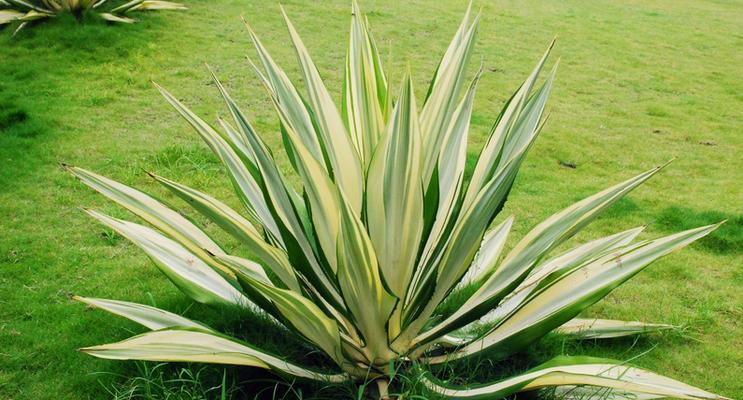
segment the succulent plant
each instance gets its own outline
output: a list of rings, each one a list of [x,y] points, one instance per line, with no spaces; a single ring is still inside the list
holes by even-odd
[[[219,119],[219,128],[206,123],[166,90],[157,86],[168,102],[188,121],[223,163],[246,211],[245,215],[209,195],[157,175],[151,177],[248,248],[253,260],[230,254],[185,216],[147,194],[81,168],[66,166],[77,178],[146,221],[151,227],[116,219],[90,209],[86,212],[142,248],[169,279],[193,300],[217,307],[239,305],[264,314],[328,356],[336,365],[336,372],[317,371],[222,334],[201,323],[150,306],[120,301],[77,297],[82,302],[123,316],[150,328],[148,332],[117,343],[84,348],[84,352],[100,358],[219,363],[265,368],[287,377],[333,382],[375,380],[381,397],[387,397],[391,363],[411,369],[476,357],[504,359],[553,331],[585,338],[615,337],[668,328],[669,325],[575,318],[653,261],[710,233],[717,225],[701,227],[657,239],[636,241],[642,226],[594,240],[554,256],[549,255],[612,204],[660,171],[656,167],[597,193],[554,215],[535,227],[506,254],[502,254],[514,218],[498,219],[522,162],[544,124],[544,111],[557,66],[538,84],[552,45],[503,107],[479,155],[471,177],[465,171],[468,131],[480,72],[468,79],[466,68],[473,50],[479,18],[468,11],[437,67],[421,108],[417,104],[409,74],[403,76],[399,91],[393,93],[367,23],[354,2],[341,108],[337,107],[290,19],[284,18],[299,61],[304,88],[301,92],[277,64],[252,30],[247,27],[258,54],[256,70],[279,117],[284,148],[294,169],[292,178],[284,174],[266,144],[215,75],[214,80],[233,121]],[[715,399],[722,397],[617,361],[579,357],[559,357],[525,373],[473,388],[456,388],[425,374],[422,380],[431,392],[444,397],[467,399],[501,398],[516,392],[555,386],[584,395],[588,387],[604,387],[612,397]],[[441,306],[449,297],[462,300],[456,309],[447,313]]]
[[[102,19],[112,22],[123,23],[132,23],[136,21],[127,14],[136,11],[161,10],[180,10],[187,9],[184,5],[170,1],[152,0],[131,0],[117,6],[111,6],[112,1],[104,0],[0,0],[0,26],[17,22],[19,23],[13,34],[21,30],[31,22],[54,17],[61,13],[71,13],[79,17],[86,13],[93,12]]]

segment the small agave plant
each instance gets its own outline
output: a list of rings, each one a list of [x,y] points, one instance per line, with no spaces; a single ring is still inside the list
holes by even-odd
[[[502,360],[554,331],[583,338],[615,337],[668,328],[664,325],[606,320],[575,319],[579,314],[655,260],[712,232],[716,225],[697,228],[653,240],[634,241],[642,227],[594,240],[555,256],[549,254],[597,217],[602,211],[658,172],[656,167],[598,193],[554,215],[534,228],[505,255],[501,254],[513,220],[511,216],[490,227],[502,209],[523,159],[544,124],[543,113],[555,72],[554,67],[542,84],[536,84],[550,50],[507,102],[495,122],[469,180],[464,174],[468,131],[479,74],[468,80],[465,68],[472,53],[479,16],[472,17],[469,10],[437,67],[421,108],[417,106],[410,77],[406,74],[395,97],[365,20],[354,3],[341,108],[336,107],[307,50],[289,19],[285,18],[306,86],[301,93],[248,27],[260,63],[255,68],[279,116],[284,147],[302,188],[297,189],[277,165],[272,153],[215,76],[214,81],[228,107],[233,122],[219,119],[219,129],[202,120],[162,87],[156,86],[178,113],[188,121],[224,164],[247,216],[200,191],[151,173],[154,179],[243,244],[255,257],[255,261],[229,254],[186,217],[147,194],[80,168],[66,166],[80,180],[149,223],[153,228],[117,219],[89,209],[87,213],[138,245],[179,289],[196,301],[217,306],[240,305],[258,310],[331,358],[338,370],[323,373],[222,334],[203,324],[151,306],[112,300],[74,297],[80,301],[135,321],[152,330],[121,342],[84,348],[83,352],[106,359],[199,362],[241,365],[268,369],[286,377],[334,383],[374,379],[380,397],[387,398],[391,364],[413,369],[476,357]],[[457,388],[424,373],[421,380],[434,396],[463,399],[497,399],[519,392],[556,386],[572,396],[591,394],[589,388],[602,387],[613,397],[718,399],[722,397],[617,361],[579,357],[560,357],[527,372],[495,383]],[[445,314],[440,306],[450,298],[463,299],[455,311]]]
[[[20,22],[14,34],[24,28],[28,23],[55,16],[61,13],[68,12],[78,17],[93,10],[96,15],[110,22],[129,23],[136,21],[127,15],[135,11],[160,10],[182,10],[187,8],[183,5],[175,2],[155,0],[132,0],[118,6],[108,7],[111,3],[107,0],[0,0],[0,26],[16,22]]]

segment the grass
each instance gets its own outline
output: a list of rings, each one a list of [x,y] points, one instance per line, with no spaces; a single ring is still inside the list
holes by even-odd
[[[204,116],[225,111],[202,63],[211,63],[266,139],[280,153],[277,123],[262,89],[243,58],[251,49],[238,15],[245,14],[274,55],[294,77],[298,74],[277,7],[261,1],[190,0],[188,12],[142,14],[140,24],[121,26],[62,18],[25,30],[12,40],[8,29],[0,33],[0,363],[0,399],[100,399],[151,385],[152,398],[187,398],[168,395],[182,390],[217,398],[222,388],[263,387],[258,397],[355,397],[350,388],[336,388],[341,394],[280,383],[261,371],[237,368],[166,366],[97,360],[74,351],[79,347],[122,339],[143,330],[133,324],[101,312],[88,310],[68,299],[70,293],[154,304],[233,331],[267,347],[289,347],[281,337],[250,318],[191,304],[133,246],[85,217],[76,207],[89,206],[117,216],[126,215],[60,170],[59,161],[82,166],[173,200],[149,180],[142,170],[151,170],[237,204],[219,164],[151,86],[150,79],[159,82]],[[736,1],[664,2],[475,2],[484,9],[475,61],[482,59],[487,71],[480,85],[472,128],[470,165],[500,107],[528,72],[552,37],[560,35],[556,52],[563,59],[550,103],[551,119],[524,166],[503,215],[516,214],[515,238],[548,215],[591,193],[673,157],[679,158],[660,175],[632,194],[579,236],[578,241],[648,223],[645,238],[728,218],[728,223],[710,238],[662,260],[587,311],[592,316],[670,323],[687,326],[683,334],[656,335],[636,341],[576,344],[552,339],[533,347],[515,366],[482,364],[483,375],[502,373],[554,354],[584,354],[629,359],[646,352],[633,363],[733,398],[743,398],[743,311],[741,255],[743,228],[743,169],[741,124],[743,105],[741,7]],[[367,1],[362,3],[384,54],[391,54],[391,82],[398,82],[406,64],[411,64],[419,97],[465,7],[460,1]],[[283,1],[334,93],[340,93],[349,8],[348,0],[320,2]],[[298,347],[293,357],[303,357],[306,349]]]

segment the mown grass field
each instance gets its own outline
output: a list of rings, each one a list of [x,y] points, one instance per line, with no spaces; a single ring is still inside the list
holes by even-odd
[[[191,303],[170,284],[138,249],[86,217],[77,207],[88,206],[118,216],[127,215],[61,170],[59,162],[82,166],[158,195],[191,213],[149,179],[144,171],[152,171],[238,204],[217,160],[151,86],[150,79],[162,84],[211,121],[225,110],[203,64],[211,63],[275,152],[281,154],[278,124],[267,98],[244,57],[253,52],[239,16],[244,14],[275,57],[294,77],[299,76],[278,7],[273,1],[225,0],[184,0],[190,11],[144,14],[135,26],[111,26],[91,20],[81,25],[64,18],[27,29],[11,40],[9,30],[0,32],[0,399],[104,399],[112,396],[105,390],[141,374],[136,364],[98,360],[76,352],[79,347],[124,339],[142,328],[100,311],[91,311],[67,298],[70,293],[153,304],[203,320],[270,346],[287,346],[260,324]],[[579,235],[574,243],[647,223],[646,238],[728,219],[714,235],[657,263],[589,310],[586,315],[684,325],[684,332],[602,343],[547,343],[524,355],[525,364],[548,354],[584,354],[632,360],[636,364],[732,398],[743,398],[743,267],[740,260],[743,253],[743,79],[743,5],[738,1],[544,2],[478,1],[484,15],[472,70],[481,58],[486,71],[479,90],[471,133],[471,162],[503,103],[525,77],[554,35],[560,36],[554,53],[562,59],[550,105],[551,119],[528,158],[502,215],[516,214],[513,238],[518,238],[544,218],[583,197],[676,156],[676,161]],[[409,63],[420,97],[466,6],[463,1],[366,1],[362,2],[395,85]],[[347,0],[318,1],[284,0],[284,4],[332,90],[340,94],[350,6]],[[271,378],[265,374],[227,368],[228,381]],[[223,368],[204,369],[207,382],[220,382]]]

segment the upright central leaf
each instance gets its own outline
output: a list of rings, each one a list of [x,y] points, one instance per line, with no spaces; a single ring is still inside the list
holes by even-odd
[[[362,223],[353,213],[345,200],[341,197],[341,220],[338,238],[338,279],[343,296],[360,332],[363,336],[365,355],[369,361],[373,363],[384,364],[394,358],[395,354],[389,349],[386,328],[387,322],[395,302],[394,298],[384,288],[379,271],[378,261],[374,249],[367,233]]]
[[[424,154],[423,166],[424,170],[424,183],[428,185],[438,161],[440,150],[447,132],[447,129],[454,118],[462,86],[465,81],[466,68],[474,45],[474,40],[479,20],[479,16],[475,18],[474,22],[468,27],[470,16],[469,8],[459,28],[442,59],[431,82],[428,95],[421,113],[421,130],[423,138]]]
[[[354,144],[365,167],[369,165],[374,150],[385,126],[385,116],[388,110],[387,80],[382,69],[377,50],[366,24],[362,19],[358,5],[354,1],[353,6],[350,38],[345,76],[343,113]]]
[[[322,80],[316,67],[302,41],[288,17],[284,12],[285,21],[294,45],[308,91],[308,103],[310,104],[322,143],[331,164],[336,183],[343,192],[354,210],[360,211],[363,195],[363,174],[356,149],[346,131],[342,118],[325,85]]]
[[[421,182],[421,157],[420,134],[415,100],[410,77],[406,76],[384,137],[375,152],[368,174],[366,207],[370,237],[376,251],[379,263],[386,285],[398,299],[403,299],[413,272],[423,227],[423,194]]]

